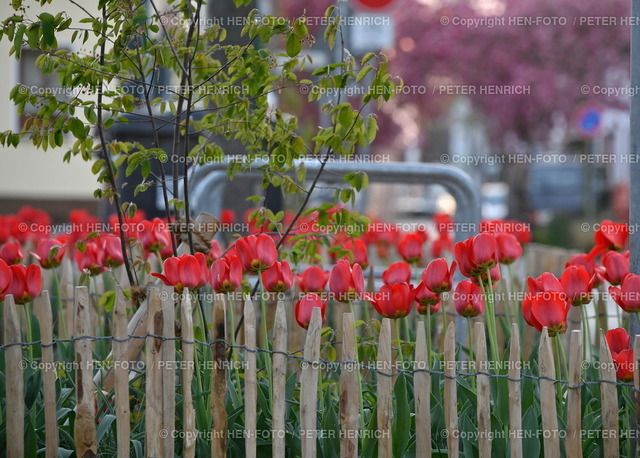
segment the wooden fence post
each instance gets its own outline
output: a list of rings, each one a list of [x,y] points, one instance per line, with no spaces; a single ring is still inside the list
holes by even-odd
[[[245,456],[248,458],[255,458],[257,451],[257,365],[256,358],[257,354],[256,337],[256,322],[255,309],[249,296],[245,298],[244,316],[246,356],[245,379],[245,407],[244,411],[245,417]]]
[[[75,299],[74,344],[76,364],[76,391],[77,395],[76,406],[76,416],[74,426],[74,437],[76,444],[77,456],[83,458],[89,458],[97,456],[97,446],[95,416],[95,401],[93,381],[93,367],[92,352],[94,344],[91,338],[78,338],[92,335],[91,320],[91,304],[87,286],[80,286],[75,288],[76,295]]]
[[[128,343],[127,324],[127,303],[122,288],[116,287],[116,293],[114,319],[114,329],[115,339],[113,343],[114,366],[113,370],[115,386],[115,398],[117,441],[117,454],[118,458],[128,458],[130,455],[130,421],[129,388],[129,362],[126,358],[126,351]]]
[[[377,378],[377,428],[379,433],[378,446],[378,458],[388,458],[392,457],[392,445],[391,426],[393,414],[392,401],[393,377],[389,375],[382,374],[378,371]],[[382,322],[378,345],[377,366],[378,370],[387,373],[393,373],[392,349],[391,319],[383,317]]]
[[[42,346],[43,388],[45,415],[45,439],[46,449],[45,456],[48,458],[56,458],[58,454],[58,433],[56,401],[56,386],[55,384],[56,372],[54,361],[52,315],[52,310],[48,291],[44,290],[34,301],[33,305],[35,314],[38,320],[40,329],[40,338]]]
[[[146,446],[145,455],[151,457],[159,457],[164,455],[163,451],[162,418],[163,370],[161,366],[162,356],[162,338],[146,335],[146,371],[145,438]],[[151,287],[149,290],[147,322],[148,333],[160,336],[163,330],[162,305],[159,287]],[[186,288],[183,294],[188,294]]]
[[[603,456],[607,458],[619,457],[619,430],[618,397],[616,382],[616,372],[612,357],[608,346],[605,339],[603,332],[600,339],[600,377],[601,381],[600,388],[601,394],[602,424],[604,452]]]
[[[571,332],[570,341],[569,372],[569,387],[567,397],[567,434],[565,444],[566,450],[570,450],[578,456],[582,456],[582,437],[581,390],[581,381],[583,357],[582,340],[581,330],[575,330]]]
[[[182,373],[183,403],[183,425],[184,437],[183,454],[184,458],[195,458],[196,441],[195,410],[193,406],[192,385],[194,370],[194,335],[191,299],[189,295],[182,295],[181,308],[181,324],[183,360]]]
[[[225,406],[225,400],[227,389],[227,368],[225,334],[226,330],[225,305],[223,300],[219,297],[214,299],[213,314],[213,334],[212,355],[213,359],[211,404],[213,420],[211,448],[212,456],[219,456],[224,457],[227,453],[227,434],[228,425],[227,414]]]
[[[24,421],[25,413],[23,368],[27,366],[22,358],[22,345],[12,345],[5,348],[5,362],[6,420],[6,449],[8,458],[22,458],[24,454]],[[12,295],[6,295],[4,302],[4,345],[22,342],[17,309]]]
[[[303,353],[305,361],[310,362],[303,366],[301,376],[300,401],[301,445],[303,458],[316,458],[317,424],[316,418],[317,414],[318,384],[318,368],[315,363],[319,361],[320,353],[320,344],[322,324],[321,311],[319,307],[313,307],[311,319],[307,333]]]
[[[459,456],[458,431],[457,396],[457,390],[455,348],[455,322],[451,321],[448,325],[444,339],[444,351],[445,379],[444,396],[445,426],[448,430],[447,445],[449,456],[454,457]]]
[[[521,377],[521,370],[520,366],[521,360],[519,333],[517,324],[512,323],[511,339],[510,346],[510,355],[509,359],[511,363],[509,370],[509,379],[508,383],[509,395],[509,414],[510,454],[511,458],[520,458],[523,456],[521,431],[522,431],[522,416]]]
[[[343,363],[340,378],[340,423],[342,434],[340,441],[341,458],[358,457],[358,450],[359,414],[359,394],[358,377],[360,369],[357,357],[357,352],[354,317],[352,313],[344,313],[342,320],[343,337],[342,338],[342,359]]]
[[[478,373],[476,376],[477,382],[476,394],[477,398],[477,421],[478,439],[479,457],[491,458],[491,437],[492,431],[491,423],[489,375],[482,374]],[[485,327],[484,323],[478,322],[474,324],[476,368],[480,372],[489,373],[489,367],[487,353],[487,344],[485,334]]]
[[[416,368],[420,370],[414,372],[415,419],[416,429],[416,456],[430,458],[432,454],[431,445],[431,424],[430,399],[431,391],[430,356],[427,351],[427,337],[423,321],[418,321],[417,324],[415,357]],[[424,319],[432,319],[428,314]],[[423,366],[426,370],[422,370]]]
[[[272,442],[272,447],[273,457],[277,458],[281,458],[285,456],[285,436],[286,384],[287,358],[285,354],[287,351],[287,324],[285,306],[284,301],[278,301],[276,310],[273,334],[274,344],[274,352],[272,360],[273,368],[273,384],[272,391],[273,395]]]
[[[174,451],[175,447],[174,438],[172,433],[175,429],[176,401],[175,402],[176,390],[176,353],[175,348],[176,344],[175,339],[175,307],[174,288],[170,286],[162,285],[160,289],[160,295],[162,303],[162,316],[163,320],[162,329],[162,336],[166,339],[162,341],[161,355],[164,365],[161,372],[162,376],[162,428],[169,433],[163,439],[163,450],[165,458],[173,458],[175,455]]]
[[[541,406],[544,453],[545,458],[560,458],[560,446],[557,413],[555,386],[555,373],[554,360],[547,328],[545,327],[540,338],[539,351],[540,389]]]

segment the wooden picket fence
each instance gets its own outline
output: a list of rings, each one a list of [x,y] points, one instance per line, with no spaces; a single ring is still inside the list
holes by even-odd
[[[182,294],[177,309],[172,287],[149,288],[144,334],[132,335],[128,332],[127,302],[121,289],[117,290],[113,321],[112,353],[113,359],[112,373],[100,380],[114,384],[118,457],[128,457],[130,449],[130,409],[129,405],[131,346],[141,340],[145,343],[144,357],[146,362],[145,457],[174,457],[176,441],[182,440],[183,457],[195,457],[197,431],[191,384],[193,378],[195,346],[192,305],[189,293]],[[565,431],[559,431],[555,387],[557,383],[551,341],[545,329],[539,343],[539,373],[537,379],[540,394],[544,453],[545,457],[560,457],[562,437],[573,456],[582,456],[581,397],[583,362],[583,341],[580,330],[571,330],[569,346],[569,376],[566,400],[567,423]],[[73,335],[76,387],[74,435],[78,457],[89,457],[98,455],[95,414],[96,372],[93,368],[92,307],[87,287],[76,287],[73,311]],[[6,392],[7,457],[24,457],[24,399],[23,362],[20,310],[8,295],[4,304],[4,344]],[[353,314],[344,312],[341,331],[340,416],[340,448],[342,457],[358,457],[359,403],[359,370]],[[319,309],[315,309],[305,337],[303,357],[295,356],[300,365],[300,425],[302,457],[316,457],[317,438],[308,431],[317,431],[318,378],[324,362],[320,358],[322,320]],[[225,403],[228,376],[225,301],[211,303],[213,317],[211,407],[214,421],[211,432],[211,456],[226,456],[228,441]],[[393,383],[399,373],[392,349],[392,320],[383,319],[377,345],[377,431],[379,457],[392,457]],[[33,305],[40,329],[42,355],[46,448],[46,457],[56,457],[58,448],[55,379],[54,361],[54,347],[52,311],[48,293],[44,291]],[[253,303],[248,297],[244,303],[244,394],[245,456],[256,457],[258,432],[257,371],[257,321]],[[433,373],[429,367],[425,330],[421,322],[417,326],[413,375],[414,383],[416,441],[416,456],[431,457],[431,380]],[[272,430],[285,430],[285,381],[292,355],[288,351],[288,313],[284,301],[276,305],[272,337]],[[477,423],[479,456],[492,456],[491,415],[490,370],[484,324],[479,322],[474,325],[475,376],[477,395]],[[456,358],[455,323],[449,322],[444,337],[444,406],[448,456],[459,456],[457,381],[460,375]],[[513,323],[509,351],[508,391],[509,405],[510,452],[512,457],[526,456],[522,443],[522,406],[521,347],[517,326]],[[608,345],[600,338],[600,381],[603,431],[619,431],[618,395],[615,369]],[[175,431],[177,375],[173,363],[176,359],[176,341],[180,342],[183,362],[180,366],[183,405],[181,440],[167,432]],[[619,434],[603,434],[604,456],[613,457],[619,454]],[[285,437],[275,434],[272,441],[273,456],[285,457]],[[635,336],[635,355],[640,358],[640,337]],[[175,321],[181,321],[181,337],[175,335]],[[636,405],[640,384],[637,370],[635,380]]]

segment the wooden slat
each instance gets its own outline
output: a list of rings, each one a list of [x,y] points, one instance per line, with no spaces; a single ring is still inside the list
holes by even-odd
[[[619,440],[618,435],[619,425],[618,398],[616,382],[616,372],[611,353],[602,333],[600,340],[600,370],[599,370],[601,382],[600,386],[601,392],[602,423],[604,454],[605,458],[619,457]]]
[[[520,458],[523,456],[522,441],[522,408],[521,385],[520,379],[521,375],[521,359],[520,344],[518,326],[513,322],[511,331],[510,354],[509,359],[511,364],[508,372],[510,380],[508,381],[509,397],[509,411],[510,451],[511,458]]]
[[[23,369],[25,365],[22,359],[22,345],[13,345],[5,348],[5,373],[6,411],[6,452],[8,457],[24,457],[24,420],[25,414]],[[3,335],[5,344],[22,342],[17,309],[12,295],[6,295],[4,302],[4,331]]]
[[[314,364],[305,364],[301,371],[300,412],[301,441],[302,455],[303,458],[316,458],[317,424],[318,375],[319,368]],[[312,363],[319,361],[320,355],[320,345],[322,324],[321,311],[319,307],[314,307],[305,342],[303,355],[305,360]]]
[[[42,348],[43,388],[45,415],[45,443],[46,447],[45,454],[46,458],[56,458],[58,454],[58,433],[56,401],[56,387],[55,383],[56,373],[54,362],[52,318],[52,310],[48,291],[45,290],[33,303],[34,311],[39,323]]]
[[[632,450],[631,456],[640,456],[640,370],[637,369],[640,368],[640,335],[636,335],[633,342],[634,356],[634,399],[636,411],[636,428],[635,432],[630,431],[630,434],[634,434],[635,440],[631,443],[635,443],[635,455]]]
[[[162,335],[167,339],[162,342],[161,354],[164,364],[162,367],[162,428],[169,433],[163,438],[164,458],[174,458],[174,438],[172,433],[175,429],[176,405],[176,365],[175,336],[175,301],[173,295],[173,287],[163,285],[160,289],[160,295],[162,302],[162,308],[163,326]]]
[[[72,261],[68,253],[64,257],[60,266],[60,298],[62,305],[66,328],[69,334],[73,333],[74,319],[74,278]],[[60,336],[64,334],[61,320],[59,321],[58,334]],[[65,336],[66,338],[70,336]]]
[[[378,444],[378,458],[388,458],[392,457],[392,438],[391,434],[392,414],[392,399],[393,377],[391,376],[378,373],[377,382],[377,414]],[[391,319],[383,317],[378,345],[377,367],[383,372],[392,373],[392,348]]]
[[[195,411],[193,402],[192,389],[192,383],[194,371],[194,334],[191,299],[189,295],[183,295],[181,303],[181,318],[182,352],[183,356],[182,371],[183,407],[183,427],[184,435],[183,456],[186,458],[195,458],[196,442]]]
[[[431,445],[431,419],[430,404],[431,382],[431,373],[424,371],[414,372],[415,419],[416,427],[416,456],[429,458],[432,454]],[[415,357],[416,369],[430,369],[429,360],[429,356],[427,350],[427,338],[423,320],[417,322],[416,344]],[[430,320],[430,315],[425,318]]]
[[[477,385],[477,421],[479,457],[491,457],[491,434],[492,430],[491,423],[490,398],[490,391],[489,376],[480,373],[476,375]],[[488,373],[489,371],[489,366],[487,354],[487,347],[484,323],[479,322],[475,323],[474,338],[476,365],[478,371]]]
[[[115,395],[116,426],[117,432],[117,454],[118,458],[128,458],[130,455],[130,416],[129,393],[129,366],[126,360],[126,351],[128,343],[127,324],[127,303],[122,288],[116,287],[116,294],[114,316],[114,332],[115,340],[113,344],[114,365]]]
[[[272,442],[272,447],[273,457],[279,458],[285,456],[285,436],[286,388],[287,357],[284,355],[287,351],[287,325],[285,305],[283,301],[278,301],[276,309],[274,328],[273,332],[274,346],[274,352],[272,361],[273,367],[273,388],[272,392],[273,402],[273,412],[272,427],[273,431]]]
[[[571,332],[570,341],[569,370],[569,386],[575,388],[569,388],[567,396],[567,433],[565,442],[567,450],[570,450],[578,456],[582,456],[582,437],[581,390],[580,386],[581,382],[583,358],[582,337],[580,330],[575,330]]]
[[[97,453],[96,426],[95,421],[95,402],[93,382],[92,359],[92,353],[94,342],[90,339],[81,339],[74,342],[76,366],[76,416],[74,426],[74,437],[76,444],[77,457],[86,458],[95,457]],[[92,335],[89,292],[86,286],[75,287],[75,305],[74,334],[75,338]]]
[[[256,319],[255,310],[251,299],[247,296],[245,300],[244,315],[245,337],[246,354],[245,375],[245,407],[244,411],[245,419],[245,456],[248,458],[255,458],[257,451],[257,388],[256,337]]]
[[[544,434],[543,445],[544,443],[544,454],[546,458],[560,458],[560,447],[556,401],[555,385],[553,381],[555,378],[555,372],[554,361],[549,334],[545,326],[542,333],[539,346],[539,360],[540,382],[540,390],[542,421],[542,427]]]
[[[448,431],[447,445],[449,456],[454,457],[459,456],[458,433],[457,396],[456,377],[455,340],[455,324],[452,320],[448,326],[444,339],[445,389],[444,387],[445,425]]]
[[[359,407],[359,386],[358,379],[359,365],[357,362],[357,352],[354,322],[354,317],[352,313],[344,313],[342,320],[343,337],[342,338],[342,360],[344,364],[341,371],[340,378],[340,423],[342,434],[340,441],[340,452],[342,458],[358,457]]]
[[[163,391],[162,386],[163,382],[162,357],[162,338],[146,336],[146,377],[145,412],[146,456],[159,457],[164,455],[164,442],[159,438],[163,437],[160,432],[163,428],[162,423],[162,397]],[[147,324],[149,334],[162,335],[163,328],[162,305],[159,288],[153,287],[149,289]]]
[[[227,453],[227,414],[225,406],[225,399],[227,388],[227,367],[225,333],[226,324],[225,311],[225,305],[221,298],[217,297],[214,301],[213,314],[213,340],[217,342],[212,344],[212,355],[214,363],[212,370],[212,388],[211,405],[213,417],[211,449],[212,456],[219,456],[224,457]]]

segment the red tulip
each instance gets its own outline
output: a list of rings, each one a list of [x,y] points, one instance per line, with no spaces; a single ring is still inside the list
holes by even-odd
[[[20,263],[24,258],[20,243],[13,241],[9,241],[0,247],[0,259],[4,260],[8,265],[16,264]]]
[[[346,259],[353,263],[358,263],[364,269],[366,269],[369,263],[368,258],[368,250],[366,245],[364,241],[360,239],[354,239],[347,241],[344,245],[344,249],[350,251],[350,254],[344,256],[343,259]]]
[[[495,288],[497,283],[500,281],[501,277],[500,265],[495,266],[479,276],[480,278],[479,280],[478,276],[471,277],[471,281],[476,284],[480,285],[480,279],[482,280],[483,284],[488,285],[489,279],[488,274],[491,278],[491,286]]]
[[[4,296],[4,293],[11,283],[13,279],[13,275],[11,267],[7,265],[7,264],[4,260],[0,259],[0,300],[2,300]]]
[[[212,265],[214,261],[218,259],[221,255],[222,254],[222,250],[218,241],[214,239],[212,240],[211,240],[209,253],[207,255],[207,261],[208,265]]]
[[[406,262],[413,263],[419,263],[422,258],[424,239],[418,234],[405,234],[398,244],[398,252]]]
[[[421,278],[427,288],[438,294],[450,291],[453,285],[453,275],[457,265],[454,260],[449,268],[445,259],[439,258],[431,261],[423,272]]]
[[[603,278],[598,270],[594,259],[587,254],[581,253],[580,254],[572,255],[570,259],[566,264],[565,267],[569,267],[571,265],[580,265],[584,266],[588,273],[590,277],[594,277],[594,288],[599,286]]]
[[[300,290],[305,293],[314,292],[320,292],[324,291],[326,285],[330,274],[318,266],[309,266],[303,273],[296,276],[297,283]]]
[[[214,261],[210,269],[210,280],[212,288],[218,293],[227,293],[235,291],[242,284],[242,267],[238,258],[234,256],[229,258],[219,258]]]
[[[625,311],[629,313],[640,312],[640,276],[630,273],[625,276],[622,281],[620,287],[610,286],[609,289],[609,293],[616,303]]]
[[[384,284],[391,285],[396,283],[400,283],[404,282],[409,283],[411,282],[412,271],[411,267],[408,263],[404,262],[395,262],[388,267],[382,274],[382,279]]]
[[[395,319],[404,317],[408,315],[412,309],[415,296],[415,291],[412,286],[406,283],[396,283],[392,285],[383,285],[377,294],[366,294],[367,300],[372,303],[377,312],[383,317]]]
[[[223,224],[232,224],[236,222],[236,215],[234,211],[230,209],[223,209],[220,214],[220,222]]]
[[[104,251],[96,239],[90,239],[84,246],[84,253],[80,249],[76,250],[76,262],[81,273],[87,272],[91,277],[105,272],[107,269],[104,264]]]
[[[295,318],[298,324],[305,329],[308,329],[310,322],[313,310],[316,306],[321,309],[321,314],[323,322],[325,321],[326,313],[327,301],[323,301],[318,294],[312,292],[307,294],[296,303],[294,311]]]
[[[120,239],[115,236],[106,236],[101,238],[102,245],[104,252],[104,265],[110,267],[114,268],[119,266],[124,263],[124,259],[122,251]]]
[[[603,276],[611,285],[619,285],[624,277],[624,276],[628,274],[630,270],[629,253],[623,254],[613,251],[607,251],[602,257],[602,262],[604,269]]]
[[[416,288],[414,293],[414,297],[416,304],[416,309],[418,313],[424,315],[429,313],[436,313],[440,308],[441,301],[440,300],[440,295],[433,292],[421,281]]]
[[[485,309],[484,299],[482,289],[471,281],[463,280],[457,284],[454,294],[454,305],[458,314],[464,317],[471,318],[484,313]]]
[[[170,257],[165,260],[163,264],[163,270],[164,274],[152,273],[152,275],[161,279],[165,285],[173,286],[177,292],[181,292],[185,287],[191,289],[196,289],[201,286],[202,276],[202,266],[198,259],[192,255],[186,254],[179,257]]]
[[[37,265],[26,266],[18,264],[10,266],[12,273],[12,281],[10,285],[6,290],[5,295],[12,294],[16,304],[26,304],[39,296],[42,290],[42,276],[41,267]]]
[[[171,235],[168,229],[168,225],[161,218],[155,218],[151,221],[145,220],[142,223],[144,229],[138,233],[139,240],[145,251],[157,253],[162,251],[168,248],[172,250],[171,239]]]
[[[446,251],[452,253],[454,249],[454,245],[453,241],[451,237],[447,235],[440,235],[440,237],[433,242],[431,246],[431,254],[433,258],[438,258],[443,256]]]
[[[339,260],[333,267],[330,273],[329,282],[329,288],[339,302],[348,302],[357,299],[362,293],[364,289],[364,278],[361,266],[357,263],[351,266],[349,262],[345,260]]]
[[[522,246],[518,240],[514,235],[507,233],[500,233],[495,236],[497,245],[499,262],[506,265],[511,264],[521,257],[523,252]]]
[[[529,293],[534,294],[540,292],[555,291],[562,292],[563,288],[562,283],[551,273],[545,272],[536,279],[535,280],[531,277],[528,278],[528,285]]]
[[[38,260],[42,268],[48,269],[58,267],[61,263],[66,252],[66,248],[62,241],[56,238],[42,238],[38,240],[35,251],[30,253]]]
[[[582,266],[569,266],[564,272],[560,280],[562,288],[566,295],[568,300],[575,306],[586,304],[588,304],[591,300],[592,281],[586,269]]]
[[[530,296],[527,306],[529,311],[525,312],[525,304],[523,301],[523,312],[528,323],[532,324],[529,320],[533,318],[532,323],[538,323],[533,325],[541,332],[543,327],[547,327],[550,336],[554,336],[559,333],[562,334],[566,332],[567,326],[567,317],[570,306],[567,302],[565,293],[555,291],[546,291],[537,293]],[[530,314],[529,319],[526,318],[528,313]]]
[[[600,225],[594,236],[595,246],[590,255],[595,256],[609,250],[622,251],[626,245],[629,233],[629,229],[627,225],[622,223],[615,223],[609,220],[605,220]]]
[[[236,243],[236,251],[242,263],[245,270],[254,273],[270,268],[276,262],[278,255],[275,243],[269,235],[265,234],[251,235],[239,239]]]
[[[633,349],[630,348],[630,339],[626,330],[622,328],[617,328],[609,331],[604,335],[612,355],[613,360],[616,368],[616,375],[618,379],[624,382],[633,382],[634,369],[635,365]]]
[[[488,270],[496,266],[498,262],[497,244],[496,239],[491,233],[484,232],[472,238],[470,238],[463,242],[458,242],[454,247],[454,253],[461,273],[468,277],[474,277],[483,274]]]
[[[289,263],[285,260],[279,262],[275,262],[271,267],[261,273],[262,282],[267,291],[274,292],[284,292],[289,290],[293,283],[293,275]]]

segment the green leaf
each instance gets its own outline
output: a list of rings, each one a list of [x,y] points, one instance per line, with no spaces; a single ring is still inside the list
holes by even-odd
[[[297,56],[300,52],[302,48],[299,38],[293,33],[288,36],[286,44],[286,52],[289,57],[293,57]]]
[[[115,305],[115,291],[106,291],[101,297],[99,302],[101,307],[103,308],[105,312],[110,313],[113,309]]]
[[[368,65],[364,67],[358,72],[358,73],[355,80],[356,82],[360,82],[363,78],[365,78],[368,73],[374,68]]]

